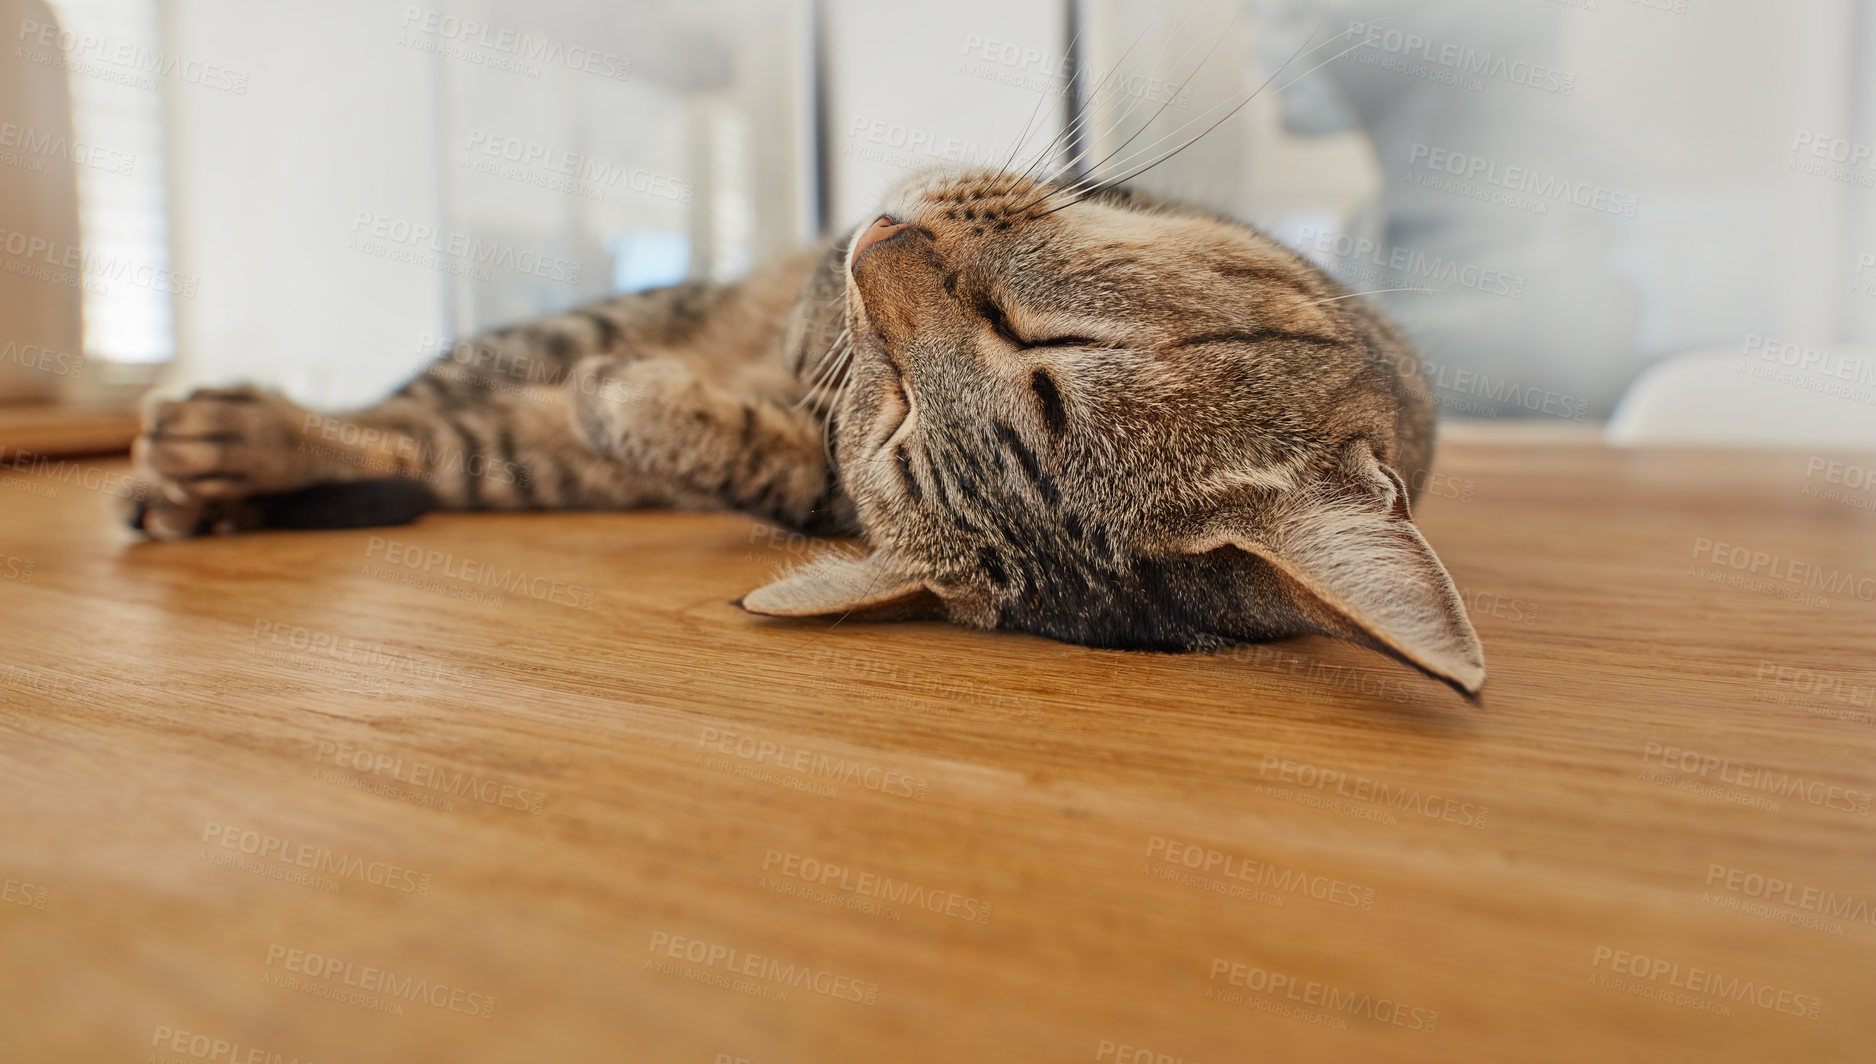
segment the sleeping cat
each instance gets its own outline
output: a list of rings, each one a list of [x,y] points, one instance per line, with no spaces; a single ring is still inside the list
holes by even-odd
[[[276,525],[319,527],[408,519],[431,504],[456,509],[727,508],[810,533],[863,535],[871,554],[825,557],[745,596],[745,610],[782,617],[941,618],[977,628],[1013,628],[1092,646],[1184,651],[1314,632],[1345,638],[1408,663],[1472,696],[1485,680],[1481,646],[1449,577],[1410,519],[1409,505],[1431,462],[1434,407],[1409,344],[1393,324],[1296,255],[1246,225],[1113,189],[1091,191],[995,170],[914,174],[890,194],[879,217],[817,252],[777,263],[732,286],[693,283],[613,299],[462,342],[389,398],[364,410],[328,417],[253,388],[211,389],[151,407],[133,455],[146,486],[131,523],[158,540]]]

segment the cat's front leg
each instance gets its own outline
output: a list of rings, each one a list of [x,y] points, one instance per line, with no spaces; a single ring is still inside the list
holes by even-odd
[[[635,361],[603,357],[579,363],[569,381],[569,410],[575,431],[600,453],[619,456],[647,475],[686,494],[701,495],[725,507],[792,528],[831,535],[857,531],[853,505],[841,490],[828,458],[824,423],[807,410],[793,409],[771,399],[740,396],[700,378],[680,362],[663,359]]]
[[[142,432],[131,447],[137,483],[126,515],[131,526],[158,540],[243,531],[279,524],[278,497],[315,486],[402,477],[425,484],[423,492],[374,493],[369,500],[353,495],[349,508],[334,494],[301,499],[304,506],[326,511],[295,515],[291,527],[346,527],[362,518],[343,519],[340,511],[386,513],[372,501],[400,497],[420,511],[434,504],[459,505],[463,490],[443,461],[454,453],[439,447],[436,413],[418,400],[400,395],[365,411],[335,416],[309,410],[274,392],[245,386],[199,389],[178,400],[155,400],[146,405]],[[564,437],[564,419],[537,416],[534,420],[553,421]],[[559,390],[545,389],[558,413]],[[487,496],[502,491],[492,476]],[[510,418],[518,436],[524,419]]]

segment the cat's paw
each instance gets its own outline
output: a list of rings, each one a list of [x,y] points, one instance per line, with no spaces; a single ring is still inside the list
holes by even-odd
[[[154,481],[139,481],[123,502],[123,517],[130,528],[157,540],[176,540],[205,535],[234,533],[259,527],[258,513],[244,499],[172,501]]]
[[[282,397],[250,388],[201,389],[180,400],[155,400],[146,407],[142,432],[131,447],[137,482],[126,517],[132,526],[158,539],[173,539],[210,532],[239,530],[243,508],[238,503],[249,496],[301,487],[309,481],[314,463],[304,447],[303,410]]]

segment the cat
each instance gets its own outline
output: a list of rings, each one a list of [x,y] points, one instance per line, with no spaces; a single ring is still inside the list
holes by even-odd
[[[889,192],[878,217],[819,249],[774,263],[729,286],[694,282],[612,299],[461,342],[377,406],[329,417],[257,388],[208,389],[150,406],[132,454],[143,484],[131,524],[156,540],[279,525],[314,527],[409,520],[430,506],[470,510],[725,508],[811,534],[864,536],[870,554],[829,554],[745,595],[743,609],[778,617],[939,618],[980,629],[1009,628],[1096,647],[1185,652],[1309,633],[1336,636],[1391,656],[1476,699],[1485,678],[1482,647],[1450,578],[1409,515],[1432,460],[1435,406],[1410,343],[1393,323],[1303,259],[1247,224],[1115,187],[1086,188],[995,169],[950,169],[914,173]]]

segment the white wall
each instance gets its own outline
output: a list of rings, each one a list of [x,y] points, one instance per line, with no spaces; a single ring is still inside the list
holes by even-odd
[[[437,191],[442,157],[435,133],[436,73],[432,55],[397,44],[399,6],[368,0],[328,0],[318,5],[255,4],[241,0],[194,0],[169,7],[168,41],[175,52],[214,59],[249,74],[247,93],[195,91],[170,93],[171,199],[176,270],[201,278],[197,297],[177,301],[178,358],[171,379],[189,383],[260,378],[310,402],[343,405],[376,397],[423,360],[411,338],[444,330],[445,288],[438,273],[352,250],[356,211],[371,210],[435,228],[444,225]]]
[[[446,338],[598,299],[615,290],[615,249],[645,236],[678,250],[666,282],[688,276],[732,277],[754,261],[809,239],[806,0],[643,0],[617,5],[568,0],[439,0],[419,5],[362,0],[290,5],[194,0],[167,6],[166,46],[175,54],[215,61],[248,74],[246,93],[181,91],[169,94],[169,152],[177,272],[200,275],[199,294],[177,301],[178,358],[167,380],[176,387],[240,379],[283,388],[301,401],[330,407],[369,403],[427,361]],[[472,243],[488,255],[452,253],[453,241]]]

